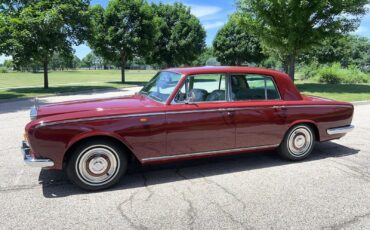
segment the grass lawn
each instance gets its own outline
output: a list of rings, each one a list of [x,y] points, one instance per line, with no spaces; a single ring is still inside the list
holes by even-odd
[[[150,80],[155,75],[156,71],[140,70],[130,70],[126,71],[127,84],[120,83],[120,70],[75,70],[77,71],[49,72],[49,87],[48,91],[43,89],[43,73],[0,73],[0,99],[19,98],[49,95],[59,93],[84,91],[96,89],[113,89],[136,85],[141,85]],[[364,84],[332,85],[315,83],[311,82],[297,81],[296,83],[300,91],[305,94],[323,97],[344,101],[357,101],[370,100],[370,84]]]
[[[350,102],[370,100],[370,84],[326,84],[306,82],[297,81],[296,84],[300,92],[307,95],[311,95],[343,101]]]
[[[75,92],[100,89],[110,89],[119,88],[136,85],[141,85],[148,81],[155,75],[156,71],[148,70],[130,70],[126,71],[126,79],[127,83],[123,84],[120,81],[121,79],[119,70],[75,70],[77,71],[49,72],[49,89],[43,89],[43,73],[24,73],[20,72],[0,73],[0,100],[3,99],[29,97],[49,95],[58,93]]]

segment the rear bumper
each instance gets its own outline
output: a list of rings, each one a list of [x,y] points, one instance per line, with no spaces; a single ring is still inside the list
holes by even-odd
[[[31,156],[30,152],[30,148],[26,142],[24,141],[23,140],[21,150],[25,164],[26,164],[33,167],[52,167],[54,166],[54,162],[52,160],[48,159],[37,159]]]
[[[349,125],[349,126],[340,127],[327,129],[327,134],[331,135],[344,134],[348,133],[349,132],[353,131],[354,127],[353,125]]]

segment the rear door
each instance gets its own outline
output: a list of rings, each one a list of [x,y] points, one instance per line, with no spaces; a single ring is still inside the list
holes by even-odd
[[[281,98],[275,83],[272,77],[268,76],[252,74],[240,74],[236,75],[230,75],[231,99],[232,100],[231,105],[234,109],[234,120],[236,127],[236,148],[274,147],[280,144],[286,130],[285,118],[286,114],[284,103]]]

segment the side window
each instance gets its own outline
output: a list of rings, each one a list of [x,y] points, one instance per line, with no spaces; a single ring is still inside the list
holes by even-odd
[[[278,91],[272,78],[267,76],[257,75],[231,75],[231,97],[234,101],[251,100],[276,100],[280,99]]]
[[[226,76],[223,74],[206,74],[202,75],[198,75],[190,76],[187,78],[185,83],[175,98],[175,103],[196,102],[209,102],[226,101]]]

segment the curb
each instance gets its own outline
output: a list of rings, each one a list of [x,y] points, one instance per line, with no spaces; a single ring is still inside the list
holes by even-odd
[[[98,89],[88,90],[84,90],[77,92],[58,93],[40,96],[32,97],[28,97],[9,99],[0,99],[0,104],[7,103],[16,102],[20,101],[33,99],[38,98],[38,99],[43,98],[45,98],[57,96],[69,96],[78,95],[82,93],[101,93],[116,92],[123,91],[126,89],[138,87],[141,87],[138,85],[136,86],[131,86],[113,89]]]

